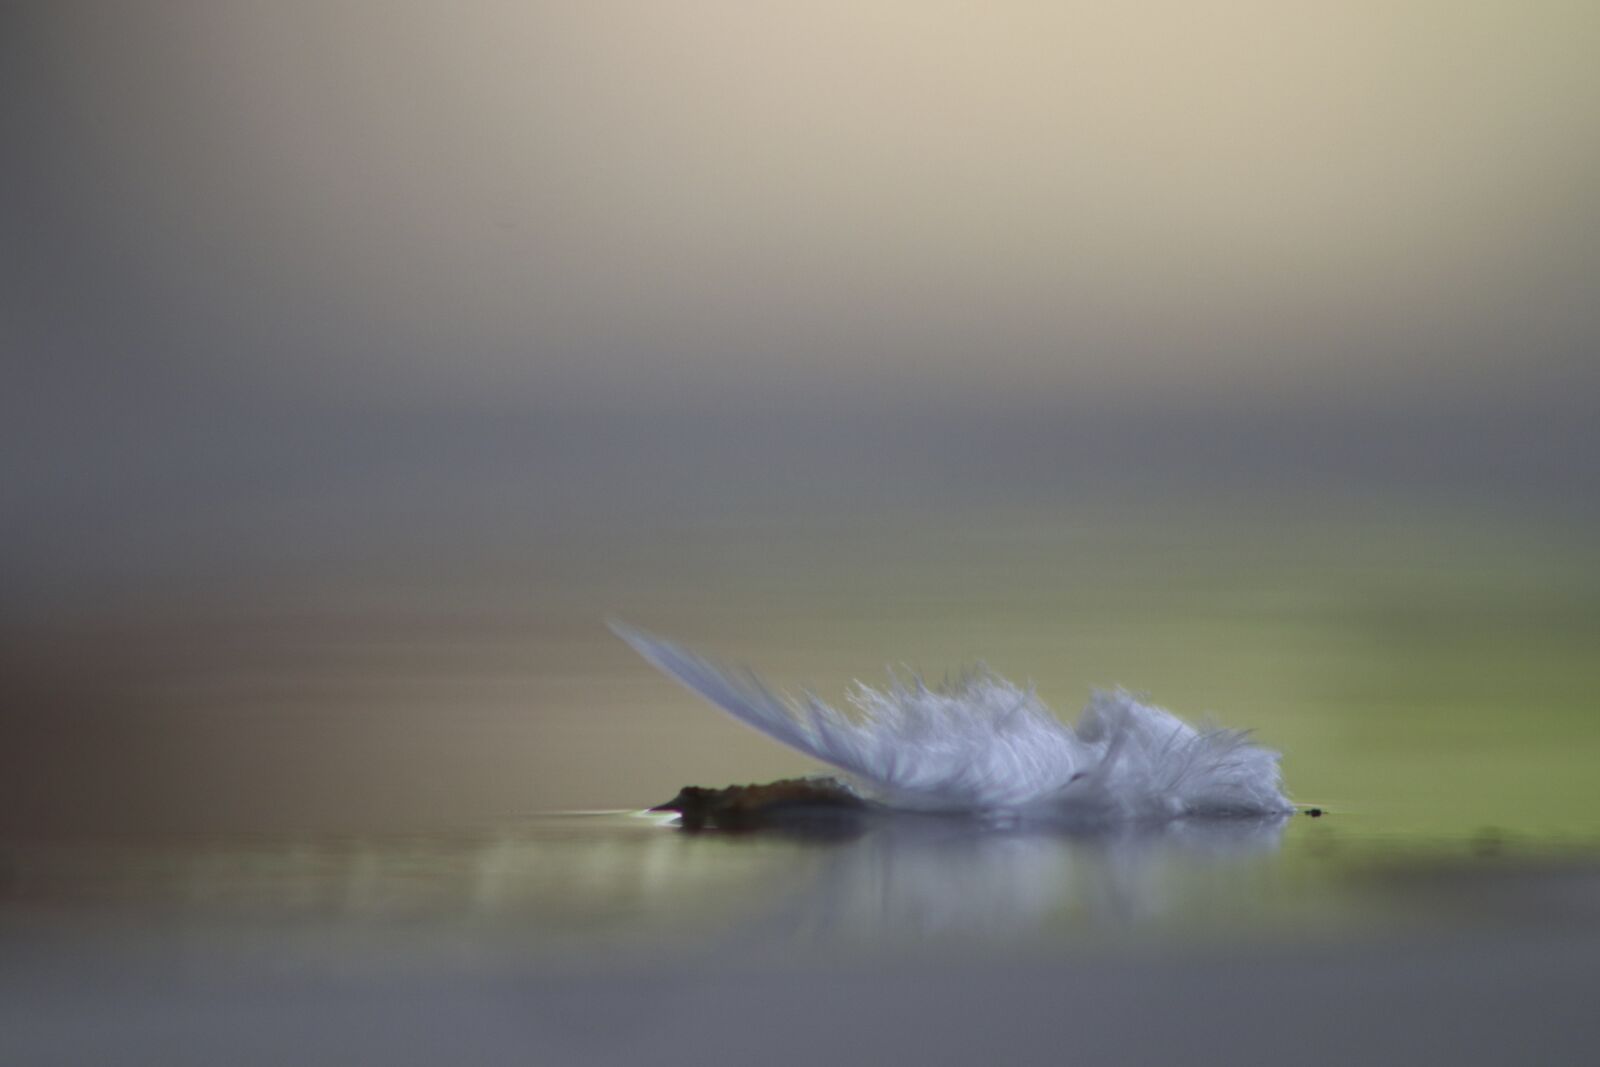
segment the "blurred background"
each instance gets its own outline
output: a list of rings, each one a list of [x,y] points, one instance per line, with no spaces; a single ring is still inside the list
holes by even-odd
[[[549,809],[645,807],[686,784],[761,780],[808,766],[653,676],[602,624],[618,616],[830,697],[894,661],[938,675],[981,657],[1073,715],[1093,685],[1128,685],[1183,714],[1250,726],[1280,749],[1295,798],[1371,814],[1396,831],[1591,835],[1600,635],[1600,432],[1592,414],[1600,391],[1600,10],[1590,3],[870,4],[158,3],[0,3],[0,426],[0,830],[10,834],[449,826]]]

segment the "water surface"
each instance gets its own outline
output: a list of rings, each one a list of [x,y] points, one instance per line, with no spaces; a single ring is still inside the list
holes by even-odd
[[[1460,528],[1444,522],[1182,526],[1098,525],[1037,513],[987,525],[882,520],[715,526],[562,541],[448,565],[380,556],[362,566],[151,589],[8,624],[6,810],[0,820],[0,1051],[7,1062],[333,1062],[354,1051],[387,1059],[596,1062],[841,1058],[1051,1059],[1066,1043],[1105,1057],[1376,1059],[1571,1060],[1592,1037],[1584,994],[1600,977],[1600,818],[1593,806],[1600,592],[1590,543],[1556,528]],[[828,697],[893,661],[935,676],[981,657],[1071,716],[1091,685],[1128,684],[1183,715],[1250,727],[1283,758],[1290,795],[1327,813],[1078,836],[923,817],[887,820],[826,834],[690,834],[640,810],[682,787],[770,779],[814,768],[658,677],[603,627],[620,616]]]

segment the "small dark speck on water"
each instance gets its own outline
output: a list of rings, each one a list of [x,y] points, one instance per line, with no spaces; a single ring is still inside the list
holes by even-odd
[[[1312,807],[1305,809],[1304,814],[1314,818],[1320,818],[1323,814],[1323,810],[1319,807]]]
[[[675,811],[680,813],[682,828],[692,832],[707,828],[730,830],[751,830],[769,827],[789,816],[863,813],[867,806],[855,793],[836,779],[828,777],[783,780],[763,785],[732,786],[722,789],[686,786],[673,799],[651,809],[655,811]]]

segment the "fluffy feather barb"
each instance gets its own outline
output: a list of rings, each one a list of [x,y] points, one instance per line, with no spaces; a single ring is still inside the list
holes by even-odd
[[[1063,723],[1029,690],[981,668],[937,688],[892,675],[884,690],[857,683],[849,698],[855,714],[840,711],[811,696],[792,698],[773,693],[752,672],[725,670],[680,646],[631,627],[613,624],[612,629],[653,665],[745,723],[846,773],[866,795],[891,807],[926,811],[1005,812],[1027,817],[1104,820],[1166,819],[1190,815],[1260,815],[1291,810],[1281,788],[1277,753],[1255,745],[1240,731],[1198,728],[1123,691],[1096,692],[1074,728]]]

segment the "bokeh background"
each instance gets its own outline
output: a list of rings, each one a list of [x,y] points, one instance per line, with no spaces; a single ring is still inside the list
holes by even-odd
[[[656,678],[603,628],[618,616],[830,695],[895,661],[938,674],[981,657],[1072,714],[1091,685],[1127,684],[1190,716],[1209,711],[1283,749],[1293,794],[1416,832],[1590,833],[1599,687],[1600,367],[1600,8],[1584,2],[1122,4],[247,3],[0,3],[0,486],[0,829],[14,833],[435,827],[547,809],[644,807],[679,788],[790,774],[807,766]]]

